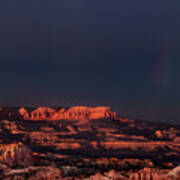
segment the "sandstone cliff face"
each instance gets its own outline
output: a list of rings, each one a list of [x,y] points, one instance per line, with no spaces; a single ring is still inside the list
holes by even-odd
[[[102,174],[103,173],[96,173],[96,174],[89,177],[84,180],[88,180],[122,180],[179,180],[180,176],[176,172],[178,168],[173,169],[173,170],[168,173],[164,172],[161,170],[146,168],[143,169],[135,173],[131,173],[130,175],[126,176],[124,176],[120,173],[113,170],[110,171]]]
[[[179,167],[174,168],[180,164],[180,126],[167,125],[151,123],[124,118],[117,117],[117,114],[111,111],[109,107],[93,107],[78,106],[69,108],[52,108],[48,107],[30,108],[0,108],[0,179],[6,180],[15,179],[22,180],[35,179],[47,179],[78,180],[82,179],[93,180],[113,180],[125,179],[132,180],[160,180],[179,179]]]
[[[27,147],[21,143],[11,143],[13,144],[1,145],[0,146],[0,162],[3,163],[8,164],[10,166],[20,166],[24,167],[28,166],[33,165],[34,161],[33,159],[31,150]]]
[[[165,178],[166,176],[168,180],[168,178],[171,179],[179,180],[180,178],[180,166],[177,166],[177,167],[168,172],[169,173],[164,176]]]
[[[59,110],[56,110],[52,108],[46,107],[40,107],[36,109],[31,112],[24,108],[20,108],[19,110],[19,114],[26,120],[59,120],[63,119],[68,120],[88,120],[101,119],[113,118],[117,116],[116,113],[111,111],[109,107],[99,106],[101,107],[94,107],[76,106],[77,107],[72,107],[68,109],[63,108]]]

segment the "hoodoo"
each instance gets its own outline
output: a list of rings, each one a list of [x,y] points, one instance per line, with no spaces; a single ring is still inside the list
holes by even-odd
[[[6,145],[2,144],[0,146],[0,162],[2,162],[8,164],[10,166],[16,165],[25,166],[23,167],[33,165],[34,161],[33,159],[31,150],[20,142],[17,143],[7,144]]]
[[[179,166],[180,162],[180,127],[177,125],[173,125],[147,122],[142,120],[137,120],[126,118],[119,116],[108,107],[104,106],[91,107],[83,106],[68,107],[70,108],[60,107],[40,107],[36,108],[26,107],[22,108],[16,107],[3,107],[0,113],[0,179],[20,179],[24,180],[55,179],[60,179],[64,180],[71,179],[79,180],[81,179],[90,180],[108,179],[140,180],[142,179],[147,180],[151,179],[156,180],[162,180],[179,179],[180,170]]]
[[[52,108],[46,107],[40,107],[36,109],[31,112],[24,108],[20,108],[19,110],[19,114],[26,120],[59,120],[63,119],[68,120],[91,120],[103,118],[105,119],[110,118],[114,118],[118,115],[116,113],[111,111],[109,107],[104,106],[92,107],[80,106],[76,106],[68,109],[62,108],[60,110],[56,110]]]

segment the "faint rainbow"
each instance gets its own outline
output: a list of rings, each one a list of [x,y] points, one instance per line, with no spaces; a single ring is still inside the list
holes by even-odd
[[[159,84],[157,85],[161,86],[165,85],[166,81],[166,67],[167,61],[168,51],[167,47],[165,47],[161,48],[158,58],[157,63],[157,64],[154,71],[154,77],[156,84]]]

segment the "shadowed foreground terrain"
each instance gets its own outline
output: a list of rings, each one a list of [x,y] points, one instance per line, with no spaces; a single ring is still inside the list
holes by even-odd
[[[161,180],[180,179],[180,126],[176,126],[165,124],[157,124],[149,122],[144,122],[126,118],[120,118],[116,113],[111,111],[108,107],[99,107],[93,108],[80,106],[82,107],[58,108],[51,108],[47,107],[31,108],[21,107],[23,108],[2,107],[0,110],[0,179],[11,180],[52,180],[56,179],[71,180],[111,180]]]

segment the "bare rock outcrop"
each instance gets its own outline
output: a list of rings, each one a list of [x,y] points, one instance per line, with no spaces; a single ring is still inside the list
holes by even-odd
[[[23,116],[24,119],[29,120],[44,120],[52,118],[52,117],[56,112],[53,108],[45,107],[40,107],[36,109],[31,112],[30,113],[27,109],[23,108],[21,108],[19,109],[19,113],[22,117]]]
[[[180,162],[180,126],[165,124],[159,124],[119,117],[107,107],[103,106],[96,107],[76,106],[75,107],[65,108],[59,107],[53,108],[49,107],[29,108],[13,108],[3,107],[0,111],[0,179],[10,180],[11,179],[35,179],[57,179],[68,180],[73,179],[78,180],[82,179],[93,180],[118,180],[122,179],[135,180],[160,180],[179,179],[180,167],[175,168]],[[13,142],[23,142],[21,143],[11,143]]]
[[[145,168],[135,173],[131,173],[129,177],[129,180],[143,180],[141,179],[146,180],[179,180],[180,178],[180,168],[179,166],[169,171],[167,170],[157,169]],[[169,172],[164,172],[167,171]]]
[[[95,107],[77,106],[67,109],[65,108],[61,108],[60,110],[56,110],[52,108],[46,107],[40,107],[36,109],[31,112],[24,108],[20,108],[19,110],[19,114],[26,120],[59,120],[63,119],[68,120],[91,120],[104,118],[104,119],[116,117],[117,115],[116,113],[111,111],[109,107],[103,106]]]
[[[3,163],[8,164],[10,166],[20,166],[24,167],[29,166],[34,164],[34,160],[33,159],[31,150],[27,147],[21,143],[19,142],[20,143],[6,144],[0,145],[0,162]]]
[[[60,169],[53,167],[49,166],[45,167],[41,166],[32,166],[30,167],[18,169],[9,169],[3,173],[0,174],[0,178],[6,180],[40,180],[53,180],[62,179],[62,171]]]
[[[177,166],[177,167],[171,170],[165,177],[168,179],[169,177],[169,179],[178,180],[180,179],[180,166]]]
[[[128,180],[128,178],[122,175],[120,174],[122,173],[117,172],[114,170],[109,170],[111,171],[101,174],[103,173],[96,173],[96,174],[89,177],[84,180]]]

